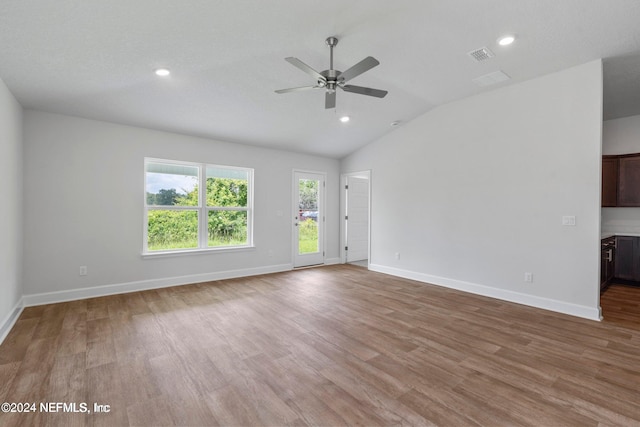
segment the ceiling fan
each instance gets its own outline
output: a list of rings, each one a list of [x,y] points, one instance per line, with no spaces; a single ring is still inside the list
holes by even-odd
[[[330,49],[330,66],[328,70],[318,72],[300,60],[294,57],[288,57],[284,60],[310,75],[316,80],[316,85],[310,86],[298,87],[278,90],[274,91],[279,94],[314,89],[326,89],[325,102],[325,109],[335,108],[336,104],[336,90],[339,88],[344,91],[364,95],[383,98],[387,95],[387,91],[365,87],[350,85],[345,84],[350,80],[379,65],[379,61],[370,56],[343,72],[333,69],[333,49],[338,43],[337,37],[327,37],[326,42]]]

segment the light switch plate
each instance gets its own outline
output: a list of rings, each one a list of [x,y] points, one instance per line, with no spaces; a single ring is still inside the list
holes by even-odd
[[[576,217],[574,216],[563,216],[562,219],[562,225],[565,226],[575,226],[576,224]]]

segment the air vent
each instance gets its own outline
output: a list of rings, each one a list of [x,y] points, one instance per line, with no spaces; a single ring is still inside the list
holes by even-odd
[[[468,52],[468,55],[477,62],[481,62],[490,58],[494,57],[495,55],[492,51],[485,47],[484,47]]]
[[[500,70],[499,71],[493,72],[476,78],[472,80],[475,83],[480,86],[490,86],[502,82],[509,80],[510,78],[509,76]]]

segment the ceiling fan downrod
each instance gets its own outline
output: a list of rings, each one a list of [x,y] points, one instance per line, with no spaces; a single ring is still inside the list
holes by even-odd
[[[337,38],[332,36],[333,37],[328,37],[326,40],[326,44],[329,46],[330,50],[330,68],[328,69],[332,70],[333,68],[333,48],[338,44],[338,40]]]
[[[334,47],[338,44],[338,38],[331,36],[326,39],[326,43],[330,49],[330,65],[329,69],[321,73],[326,79],[326,83],[325,84],[329,92],[333,94],[335,92],[337,84],[337,78],[339,73],[334,70],[333,51]]]

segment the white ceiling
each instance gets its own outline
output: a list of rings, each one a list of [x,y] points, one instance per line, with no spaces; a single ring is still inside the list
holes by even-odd
[[[340,158],[392,130],[391,121],[406,122],[439,105],[600,58],[605,58],[605,119],[640,114],[640,2],[636,0],[334,0],[313,1],[299,0],[0,0],[0,76],[24,107],[229,141],[290,150]],[[389,90],[384,100],[339,91],[336,110],[325,110],[322,90],[276,95],[273,90],[313,84],[312,78],[283,60],[292,55],[320,71],[328,68],[329,51],[324,39],[335,35],[341,40],[335,50],[335,68],[344,70],[370,54],[382,64],[352,80],[351,84]],[[477,87],[471,80],[500,69],[513,79],[488,88]],[[478,64],[468,57],[466,52],[485,46],[494,51],[495,57]],[[497,45],[496,38],[507,33],[517,33],[517,42],[506,48]],[[169,78],[159,78],[152,73],[157,67],[168,67],[173,72]],[[348,124],[339,123],[338,117],[347,114],[353,118]]]

